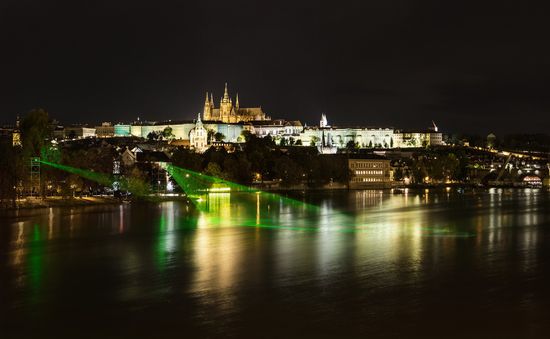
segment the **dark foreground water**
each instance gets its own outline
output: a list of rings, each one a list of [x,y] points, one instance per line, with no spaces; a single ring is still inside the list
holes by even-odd
[[[462,193],[453,191],[413,191],[400,195],[379,191],[359,191],[309,194],[305,198],[311,205],[261,194],[213,194],[195,207],[182,202],[33,210],[0,217],[0,338],[202,338],[206,337],[267,338],[431,337],[436,338],[522,338],[550,336],[550,194],[540,190],[493,190]]]

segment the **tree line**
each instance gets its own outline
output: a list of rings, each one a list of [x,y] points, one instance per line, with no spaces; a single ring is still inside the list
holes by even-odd
[[[241,148],[230,153],[223,147],[211,147],[205,153],[200,154],[184,148],[179,148],[174,152],[171,160],[174,165],[210,175],[241,184],[249,185],[255,182],[267,182],[278,181],[283,186],[290,186],[301,183],[305,183],[311,186],[318,186],[333,182],[348,182],[350,177],[347,160],[347,155],[343,154],[329,155],[320,155],[316,147],[287,146],[277,146],[274,140],[269,136],[260,138],[245,132],[245,142]]]

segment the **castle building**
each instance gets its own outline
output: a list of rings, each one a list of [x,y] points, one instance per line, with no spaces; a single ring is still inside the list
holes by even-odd
[[[433,124],[434,127],[424,131],[403,131],[392,128],[380,128],[360,126],[329,126],[326,114],[322,114],[319,126],[304,127],[298,137],[292,136],[296,140],[300,139],[302,145],[318,147],[321,153],[334,153],[338,149],[346,148],[349,142],[353,142],[360,148],[408,148],[434,146],[443,145],[442,133],[438,131],[437,125]],[[290,139],[289,135],[282,135],[281,138]]]
[[[264,113],[261,107],[245,108],[240,107],[238,93],[236,96],[235,105],[228,92],[228,88],[226,83],[223,97],[221,98],[219,108],[215,108],[213,94],[207,92],[204,105],[203,118],[206,121],[220,121],[226,123],[234,123],[252,121],[256,121],[271,120],[271,118]]]

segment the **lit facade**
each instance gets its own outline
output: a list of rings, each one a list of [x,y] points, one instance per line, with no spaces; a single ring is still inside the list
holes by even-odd
[[[323,114],[319,126],[306,127],[300,132],[298,137],[301,141],[302,145],[329,148],[345,148],[351,140],[360,148],[398,148],[419,147],[443,145],[442,133],[438,131],[436,126],[432,129],[420,132],[405,132],[391,128],[348,127],[331,127],[328,123],[326,115]],[[289,138],[290,134],[283,137]]]
[[[363,158],[359,159],[348,159],[349,168],[352,172],[352,176],[348,186],[351,188],[385,187],[390,186],[392,178],[391,177],[391,169],[389,160],[380,158]]]
[[[180,123],[147,123],[131,124],[116,124],[114,127],[114,132],[115,136],[124,137],[133,136],[143,138],[147,138],[150,132],[161,133],[168,127],[170,127],[175,140],[190,140],[190,133],[196,126],[196,122],[184,122]],[[224,141],[231,142],[239,142],[243,129],[243,124],[207,123],[201,122],[202,126],[208,131],[210,130],[216,133],[222,133],[225,137]]]
[[[96,126],[95,128],[96,132],[96,136],[101,138],[114,137],[115,135],[115,131],[114,127],[111,123],[107,122],[103,122],[100,126]]]
[[[271,120],[271,118],[264,113],[261,107],[245,108],[240,107],[238,93],[236,96],[235,105],[228,92],[227,83],[226,83],[223,97],[220,100],[219,108],[215,108],[214,101],[212,93],[206,95],[204,106],[203,117],[204,121],[220,121],[226,123],[234,123],[252,121],[256,121]]]
[[[189,137],[190,141],[190,145],[198,152],[204,152],[208,147],[208,132],[204,127],[200,118],[200,114],[198,114],[197,120],[194,128],[190,132]]]
[[[394,130],[391,128],[363,128],[359,127],[351,128],[327,127],[326,128],[314,127],[305,127],[299,137],[303,145],[314,146],[322,146],[324,141],[324,146],[341,148],[345,148],[349,141],[352,141],[362,148],[371,147],[383,147],[387,148],[396,147],[394,139]]]
[[[276,139],[283,136],[292,137],[290,136],[298,137],[303,130],[303,127],[300,121],[287,121],[283,119],[275,119],[277,120],[265,121],[253,121],[245,124],[245,129],[249,131],[253,134],[259,137],[263,137],[270,136]]]
[[[63,131],[63,137],[72,139],[73,138],[91,138],[96,136],[96,129],[94,128],[79,126],[73,126],[69,127],[65,127],[62,131]]]

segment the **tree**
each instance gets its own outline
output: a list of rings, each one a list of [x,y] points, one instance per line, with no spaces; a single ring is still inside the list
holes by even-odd
[[[403,171],[401,166],[398,166],[394,172],[394,176],[393,176],[395,181],[399,181],[403,180]]]
[[[213,140],[216,133],[213,129],[208,129],[207,132],[207,143],[210,144]]]
[[[220,132],[216,132],[214,135],[214,139],[219,142],[223,141],[226,138],[224,134]]]
[[[281,138],[279,145],[282,146],[286,146],[287,144],[287,139],[283,137],[284,138]]]
[[[172,163],[176,166],[191,170],[197,172],[202,171],[203,167],[202,165],[203,161],[203,157],[200,154],[184,148],[177,148],[172,155]]]
[[[299,139],[297,141],[296,139],[295,145],[298,146],[302,146],[302,141],[303,140]]]
[[[358,147],[358,143],[354,142],[353,140],[349,140],[346,145],[346,148],[349,153],[351,153],[355,151]]]
[[[222,171],[221,167],[215,162],[209,162],[206,168],[205,169],[205,173],[211,176],[218,178],[222,178],[224,177],[224,173]]]
[[[82,195],[82,191],[84,186],[84,182],[82,178],[79,176],[75,174],[70,174],[67,181],[71,192],[73,197],[76,197],[76,194]]]
[[[426,167],[426,161],[425,157],[420,156],[413,160],[413,161],[411,169],[412,171],[412,176],[414,180],[415,183],[422,183],[425,177],[428,176],[428,171]]]
[[[150,193],[151,188],[147,181],[147,177],[143,171],[136,167],[134,167],[129,173],[126,178],[126,185],[125,189],[130,192],[135,196],[139,197],[144,196]]]
[[[312,136],[310,140],[311,140],[310,145],[312,146],[316,146],[316,144],[320,141],[319,137],[315,136]]]
[[[0,187],[0,208],[2,205],[16,207],[17,192],[17,188],[20,184],[23,164],[22,159],[22,153],[20,147],[12,147],[10,143],[0,141]]]
[[[50,144],[51,145],[45,146],[44,145],[41,149],[40,156],[42,160],[54,163],[60,163],[61,161],[61,153],[58,146]]]
[[[282,184],[286,186],[296,184],[300,182],[303,178],[302,176],[303,170],[291,159],[287,156],[282,156],[276,161],[275,167],[276,177],[282,180]]]
[[[248,130],[243,130],[241,133],[242,140],[243,138],[245,142],[247,142],[253,137],[252,133]]]
[[[160,139],[161,138],[161,134],[155,131],[151,131],[153,132],[148,133],[147,138],[150,141],[156,141]]]
[[[228,180],[231,180],[241,184],[250,184],[252,181],[251,163],[249,162],[244,153],[238,153],[227,157],[223,163],[224,171]]]
[[[172,127],[168,126],[162,131],[162,137],[166,140],[175,138],[175,134],[174,136]]]
[[[327,183],[336,181],[337,182],[346,183],[351,179],[352,173],[349,169],[348,164],[348,160],[347,155],[341,154],[334,155],[319,155],[318,157],[320,160],[319,168],[322,169],[320,174],[321,184],[325,184]]]
[[[370,140],[368,146],[368,148],[372,148],[373,146],[372,140]]]
[[[51,131],[48,114],[44,109],[36,109],[31,111],[26,115],[21,124],[22,143],[24,152],[26,156],[39,156],[41,150],[46,140],[51,136]]]

